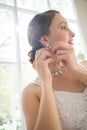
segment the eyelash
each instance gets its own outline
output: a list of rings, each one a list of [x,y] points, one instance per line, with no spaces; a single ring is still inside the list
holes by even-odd
[[[66,26],[62,26],[61,29],[64,30],[68,31],[70,29]]]

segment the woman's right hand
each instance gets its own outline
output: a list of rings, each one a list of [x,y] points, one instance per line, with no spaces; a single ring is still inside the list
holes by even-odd
[[[38,73],[42,81],[47,81],[47,79],[52,79],[51,72],[51,71],[49,67],[49,66],[53,61],[51,57],[51,54],[49,50],[51,49],[48,48],[41,48],[43,49],[39,49],[37,52],[36,50],[35,59],[33,63],[33,66]]]

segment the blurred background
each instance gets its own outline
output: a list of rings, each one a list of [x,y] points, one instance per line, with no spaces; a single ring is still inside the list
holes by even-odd
[[[24,87],[35,79],[37,75],[35,71],[36,70],[33,70],[32,66],[29,62],[28,55],[27,55],[31,48],[28,43],[27,36],[27,27],[31,19],[35,14],[51,9],[55,9],[61,12],[62,15],[66,18],[69,23],[70,27],[75,34],[74,43],[75,52],[77,59],[78,60],[82,60],[87,59],[87,52],[86,54],[87,48],[87,29],[86,25],[87,21],[87,13],[86,15],[87,9],[87,0],[0,0],[0,130],[25,130],[24,120],[21,107],[21,94],[22,90]]]

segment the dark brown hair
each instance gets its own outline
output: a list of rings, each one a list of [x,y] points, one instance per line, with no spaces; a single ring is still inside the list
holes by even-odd
[[[31,21],[28,26],[28,32],[27,32],[29,44],[32,46],[32,50],[28,53],[29,58],[30,56],[30,61],[32,64],[35,58],[35,52],[41,48],[43,48],[44,47],[42,43],[40,41],[41,36],[45,35],[49,35],[50,31],[49,30],[50,25],[56,13],[60,13],[58,11],[54,10],[48,10],[48,11],[35,15],[33,19]]]

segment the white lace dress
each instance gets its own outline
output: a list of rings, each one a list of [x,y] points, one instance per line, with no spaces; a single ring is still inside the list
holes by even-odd
[[[56,101],[57,106],[60,116],[62,126],[62,130],[87,130],[87,87],[86,87],[83,93],[68,92],[66,91],[55,91],[54,89],[54,94]],[[38,80],[36,80],[32,83],[40,85],[40,81]]]

